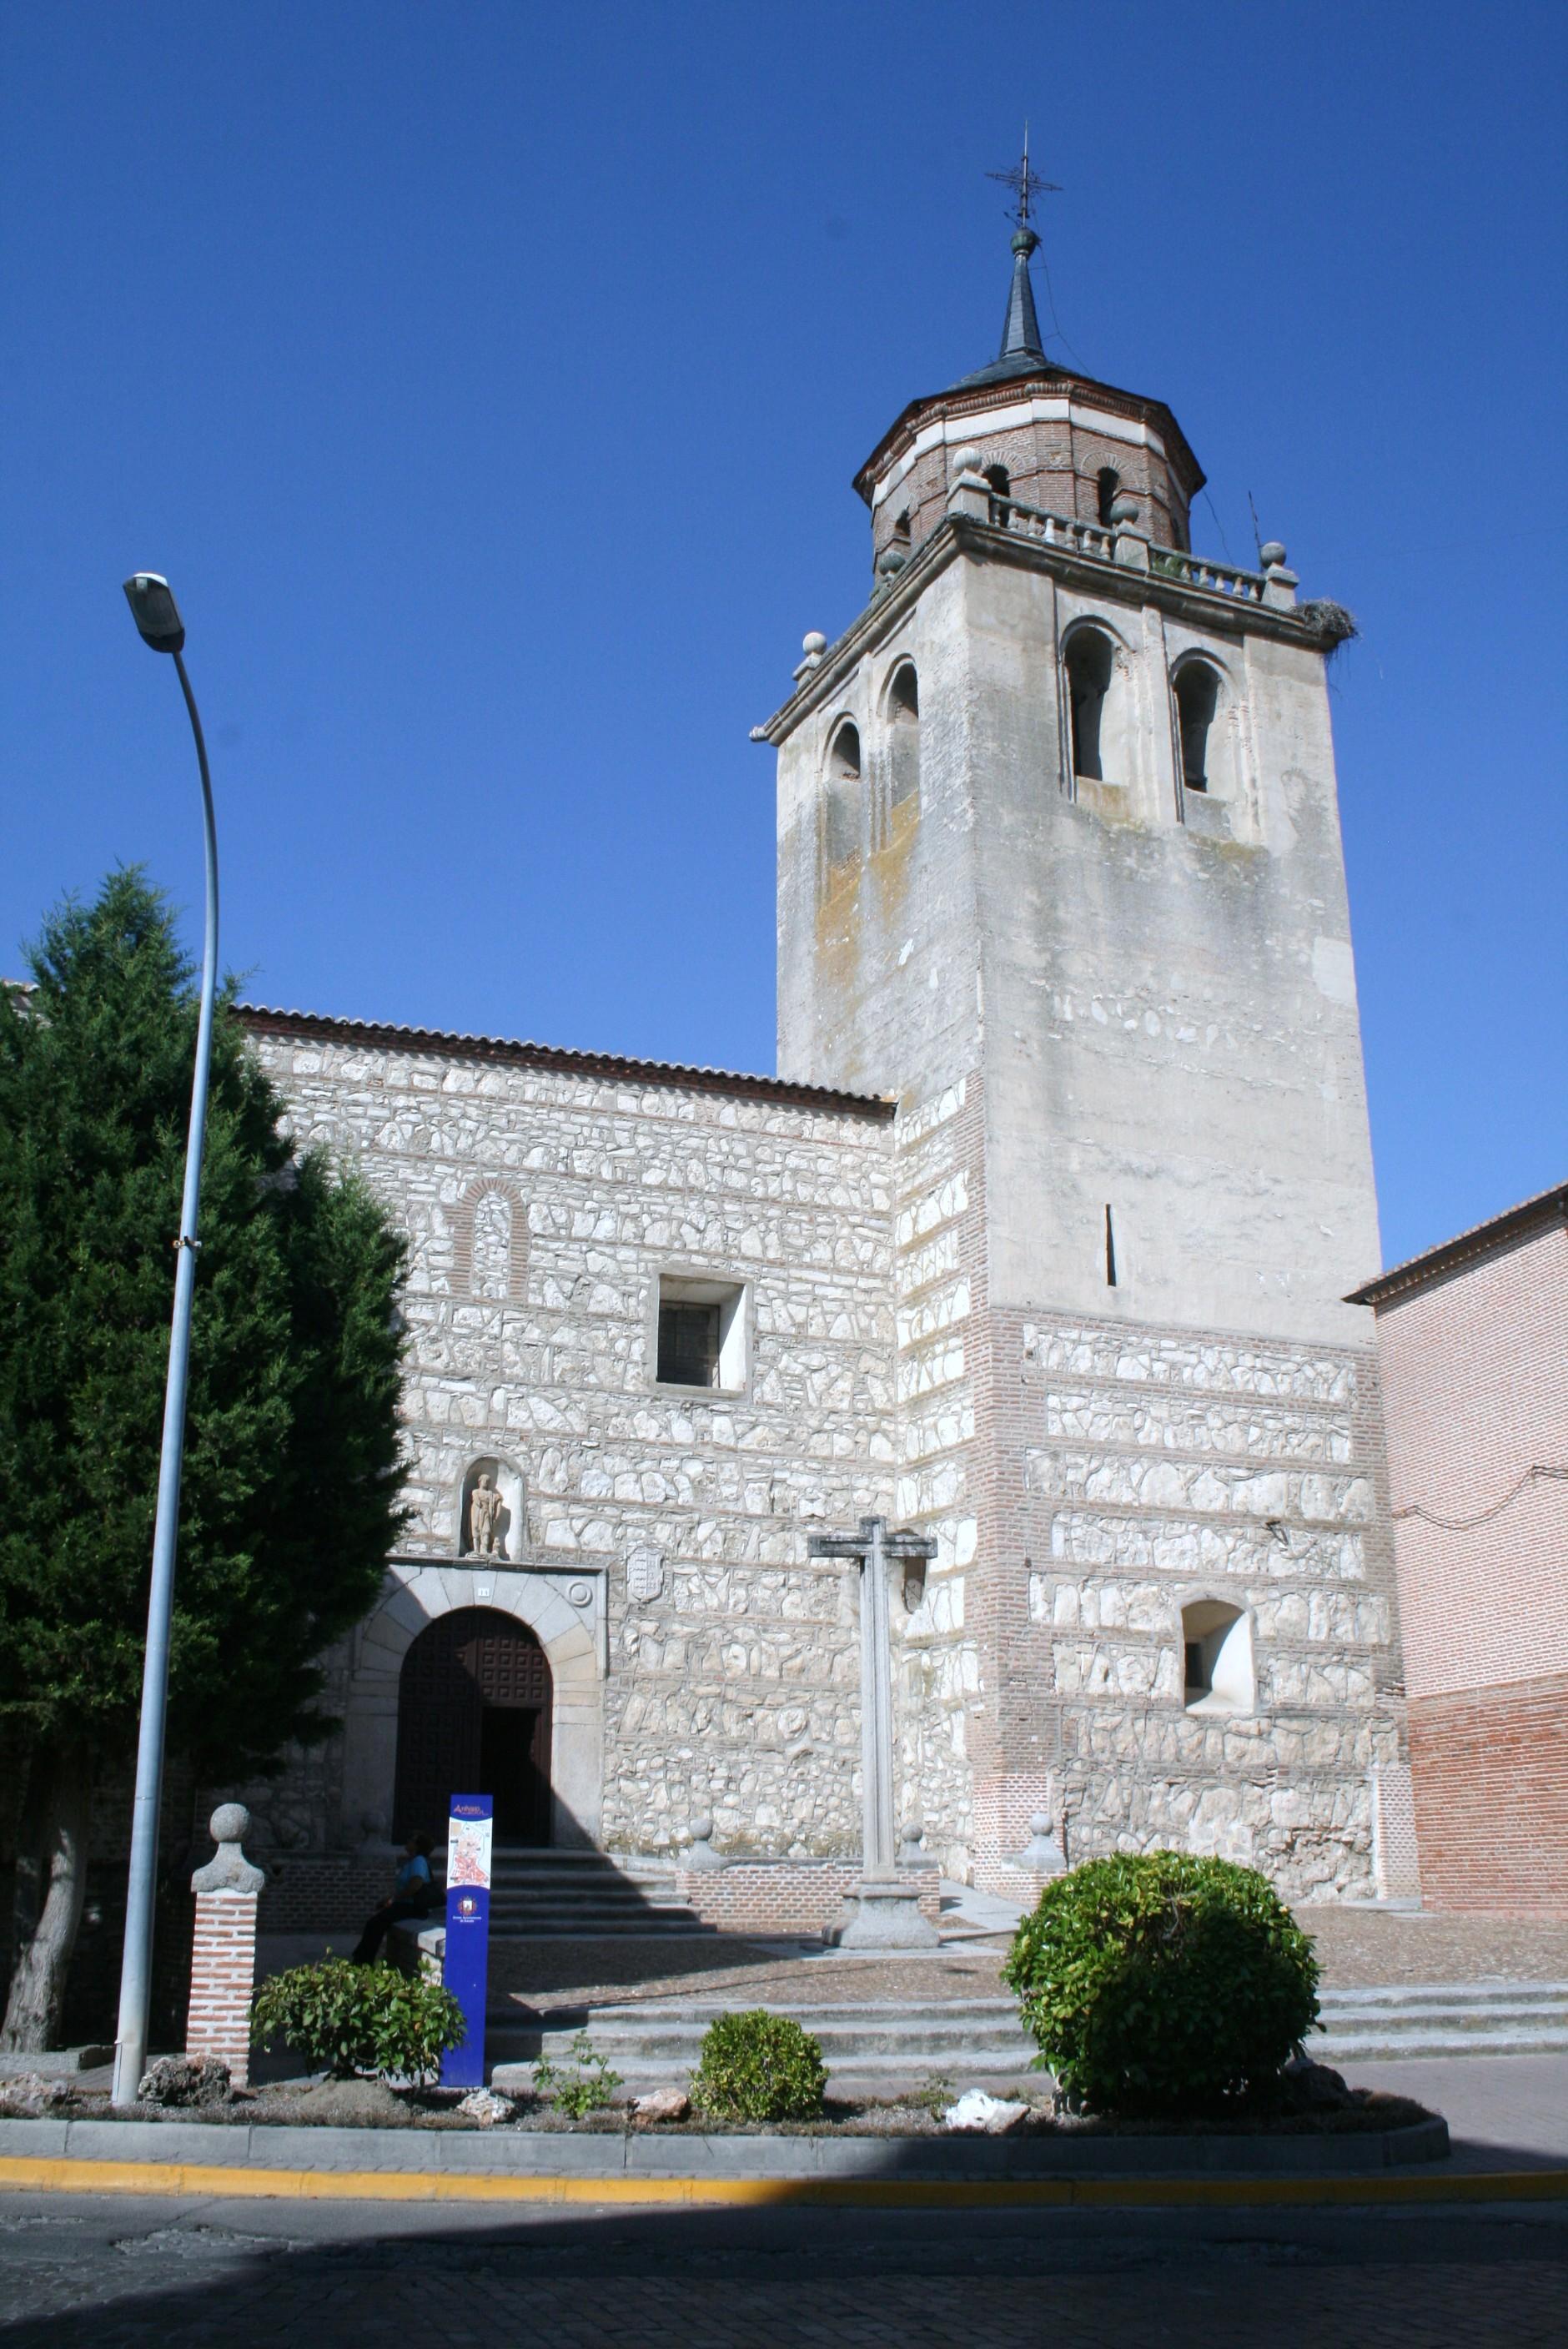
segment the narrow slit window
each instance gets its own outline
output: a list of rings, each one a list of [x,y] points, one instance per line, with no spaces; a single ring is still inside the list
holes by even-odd
[[[1104,1216],[1105,1274],[1107,1287],[1118,1287],[1118,1275],[1112,1207],[1107,1203]]]
[[[1121,478],[1117,469],[1109,466],[1099,469],[1096,482],[1098,519],[1102,527],[1109,528],[1111,524],[1111,509],[1121,489]]]

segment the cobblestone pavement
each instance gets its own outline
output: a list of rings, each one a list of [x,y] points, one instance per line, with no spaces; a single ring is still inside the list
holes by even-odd
[[[1006,1943],[956,1940],[931,1957],[880,1961],[768,1947],[736,1936],[683,1939],[626,1937],[582,1941],[562,1938],[491,1943],[491,1986],[498,1999],[509,1996],[532,2007],[585,2005],[660,1996],[745,1994],[747,2001],[785,2005],[828,2000],[918,1997],[928,2002],[996,1993]],[[1568,1981],[1568,1923],[1522,1919],[1391,1912],[1326,1907],[1302,1909],[1300,1920],[1315,1940],[1326,1986],[1336,1989],[1408,1982]],[[315,1937],[262,1937],[263,1973],[346,1944],[340,1935]]]
[[[1420,1912],[1408,1914],[1325,1906],[1298,1909],[1297,1920],[1314,1938],[1326,1986],[1336,1989],[1401,1982],[1474,1982],[1491,1981],[1568,1981],[1568,1921]]]
[[[386,2207],[16,2197],[0,2201],[0,2337],[9,2349],[351,2349],[373,2339],[429,2337],[458,2348],[524,2340],[634,2349],[772,2349],[863,2344],[865,2349],[1019,2349],[1069,2341],[1075,2349],[1150,2343],[1229,2349],[1559,2349],[1568,2325],[1568,2209],[1557,2205],[1459,2211],[881,2214],[835,2211],[654,2215],[618,2211],[520,2218],[469,2209],[389,2213]]]
[[[490,1953],[493,1989],[537,2007],[595,2003],[659,1996],[744,1994],[748,2003],[798,2004],[821,2000],[914,1998],[932,2002],[997,1992],[1004,1943],[957,1942],[928,1957],[903,1956],[894,1961],[779,1953],[733,1937],[678,1943],[667,1940],[496,1942]],[[1568,1924],[1541,1920],[1324,1909],[1301,1910],[1301,1922],[1315,1938],[1326,1988],[1408,1982],[1568,1979]]]

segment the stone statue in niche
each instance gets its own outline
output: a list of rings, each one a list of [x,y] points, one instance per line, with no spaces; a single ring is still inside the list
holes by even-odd
[[[490,1475],[484,1473],[479,1477],[469,1496],[469,1553],[480,1556],[505,1556],[500,1529],[503,1501]]]

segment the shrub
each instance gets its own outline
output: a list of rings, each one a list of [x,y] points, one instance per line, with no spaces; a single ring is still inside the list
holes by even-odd
[[[586,2032],[577,2033],[571,2047],[575,2071],[570,2073],[542,2056],[534,2065],[533,2087],[538,2094],[552,2096],[554,2103],[576,2121],[609,2106],[615,2092],[623,2084],[621,2075],[610,2068],[607,2057],[594,2048]]]
[[[693,2108],[711,2117],[759,2122],[813,2118],[821,2114],[826,2075],[820,2043],[791,2018],[756,2009],[717,2016],[706,2033],[691,2086]]]
[[[461,2044],[466,2033],[459,2002],[439,1984],[402,1973],[387,1961],[366,1966],[332,1960],[293,1969],[272,1978],[255,1993],[252,2013],[252,2037],[258,2045],[278,2037],[301,2054],[312,2070],[326,2070],[335,2077],[396,2075],[424,2080],[438,2071],[441,2054]]]
[[[1161,1851],[1091,1860],[1047,1886],[1016,1936],[1003,1972],[1060,2089],[1075,2101],[1107,2113],[1161,2115],[1211,2109],[1224,2097],[1274,2078],[1315,2021],[1318,1970],[1310,1941],[1259,1872],[1218,1859]]]

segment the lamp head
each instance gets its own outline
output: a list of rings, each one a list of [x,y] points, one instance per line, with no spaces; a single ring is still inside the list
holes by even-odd
[[[142,641],[156,651],[170,655],[180,653],[185,641],[185,632],[173,595],[166,579],[159,574],[139,572],[124,582],[124,590]]]

